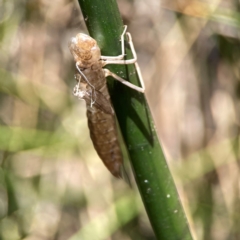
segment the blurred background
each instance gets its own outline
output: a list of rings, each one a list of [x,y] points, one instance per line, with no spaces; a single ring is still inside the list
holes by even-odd
[[[74,77],[74,63],[67,46],[69,39],[79,32],[87,32],[77,1],[63,0],[48,1],[44,0],[0,0],[0,193],[0,240],[63,240],[68,239],[95,240],[146,240],[155,239],[135,185],[131,187],[122,180],[115,179],[106,169],[94,150],[89,135],[85,113],[85,103],[73,97],[72,90],[75,84]],[[196,240],[240,240],[240,166],[239,162],[240,102],[240,25],[240,0],[147,0],[117,0],[124,21],[132,35],[147,89],[146,93],[162,145],[190,222],[190,226]]]

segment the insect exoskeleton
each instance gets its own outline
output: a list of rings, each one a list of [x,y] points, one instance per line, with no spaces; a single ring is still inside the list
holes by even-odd
[[[118,139],[118,135],[115,114],[111,104],[110,97],[107,88],[104,70],[102,68],[102,63],[100,49],[94,39],[87,35],[79,33],[76,37],[72,38],[69,44],[69,48],[76,62],[77,74],[75,74],[75,78],[78,82],[74,89],[74,95],[81,99],[85,100],[87,107],[87,115],[90,134],[94,147],[107,168],[116,177],[121,177],[121,167],[123,162],[122,155]]]
[[[121,167],[123,163],[123,158],[120,145],[118,139],[118,135],[116,119],[114,110],[113,110],[109,94],[106,83],[106,77],[111,76],[127,86],[140,92],[144,92],[144,85],[139,68],[136,62],[137,59],[133,44],[129,33],[127,33],[129,44],[133,54],[133,59],[124,60],[125,53],[124,52],[124,35],[126,31],[126,26],[121,37],[122,54],[118,56],[101,56],[100,49],[98,46],[96,41],[88,35],[80,33],[75,37],[73,37],[69,43],[69,48],[75,60],[77,73],[75,77],[77,84],[74,88],[73,94],[79,98],[85,100],[87,108],[87,115],[90,134],[93,144],[98,154],[111,173],[116,177],[122,177]],[[138,87],[108,70],[103,68],[106,64],[135,64],[136,69],[138,72],[139,79],[143,87]]]

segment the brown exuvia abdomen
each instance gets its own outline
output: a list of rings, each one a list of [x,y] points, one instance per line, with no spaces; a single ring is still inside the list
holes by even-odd
[[[94,146],[98,154],[106,166],[112,174],[116,177],[121,177],[121,167],[123,162],[122,158],[122,154],[117,136],[118,136],[116,122],[114,114],[106,113],[97,108],[96,109],[93,105],[92,109],[88,109],[87,114],[89,130],[90,130],[90,136],[92,140]]]

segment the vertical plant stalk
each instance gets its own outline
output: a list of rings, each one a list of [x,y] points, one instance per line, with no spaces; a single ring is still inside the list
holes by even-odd
[[[114,107],[124,140],[126,144],[137,184],[144,204],[157,239],[169,240],[174,239],[188,240],[192,239],[185,214],[178,196],[178,194],[159,142],[154,124],[144,95],[133,90],[112,79],[108,78],[108,84],[109,90]],[[79,2],[90,36],[96,39],[101,49],[102,55],[109,56],[115,56],[121,53],[120,39],[123,29],[123,23],[115,0],[100,0],[102,1],[79,0]],[[138,85],[139,82],[133,65],[112,65],[108,67],[111,71],[128,80],[132,83]],[[126,49],[127,59],[132,57],[131,53],[128,47]]]

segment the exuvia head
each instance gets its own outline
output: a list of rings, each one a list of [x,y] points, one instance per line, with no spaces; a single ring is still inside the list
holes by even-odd
[[[87,68],[91,66],[94,62],[99,61],[101,56],[100,50],[98,46],[96,41],[94,39],[87,35],[82,33],[80,33],[76,35],[76,37],[71,38],[71,40],[69,43],[69,49],[73,56],[75,61],[78,63],[79,67],[83,68]]]

